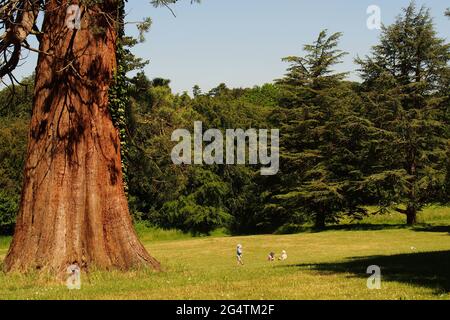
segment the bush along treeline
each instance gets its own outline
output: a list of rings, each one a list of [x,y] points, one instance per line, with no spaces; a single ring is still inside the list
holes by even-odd
[[[224,83],[205,93],[198,85],[193,88],[192,94],[172,94],[170,80],[158,78],[151,80],[142,72],[121,82],[120,95],[127,95],[127,103],[122,103],[120,111],[122,145],[126,150],[125,163],[129,203],[136,221],[143,221],[156,227],[178,229],[195,234],[208,234],[218,228],[225,228],[232,234],[268,233],[283,229],[287,226],[309,223],[320,229],[345,217],[359,219],[368,214],[366,207],[370,205],[380,207],[379,214],[392,209],[405,215],[405,221],[411,225],[417,223],[417,217],[426,204],[449,203],[450,185],[450,66],[450,45],[437,35],[428,9],[410,4],[392,25],[383,28],[379,42],[366,57],[357,57],[361,82],[346,81],[347,74],[333,71],[347,53],[338,45],[343,34],[321,31],[314,43],[303,46],[303,55],[283,58],[288,65],[287,73],[273,83],[251,88],[230,89]],[[225,129],[280,128],[280,172],[274,176],[260,176],[259,167],[248,165],[173,165],[170,154],[175,143],[171,141],[172,131],[183,128],[193,130],[194,121],[202,121],[204,131],[212,128]],[[0,93],[0,233],[11,233],[20,200],[21,181],[32,101],[33,77],[23,80],[25,86],[15,88],[13,97],[9,87]],[[125,65],[124,71],[134,67]],[[128,63],[137,63],[132,58]]]

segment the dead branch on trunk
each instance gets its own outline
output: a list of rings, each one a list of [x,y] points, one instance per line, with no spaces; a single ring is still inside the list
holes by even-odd
[[[37,34],[36,22],[43,5],[43,0],[1,0],[0,5],[0,79],[10,75],[10,79],[14,80],[11,76],[12,72],[16,69],[21,59],[22,47],[28,36],[33,33]]]

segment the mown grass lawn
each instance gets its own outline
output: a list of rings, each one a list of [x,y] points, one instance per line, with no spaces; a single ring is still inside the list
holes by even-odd
[[[138,271],[125,273],[115,272],[92,272],[88,275],[83,275],[82,289],[78,291],[69,291],[64,284],[39,275],[10,275],[0,274],[0,299],[307,299],[450,299],[450,208],[429,208],[422,216],[429,224],[411,228],[402,227],[403,217],[396,215],[373,217],[357,224],[333,226],[326,231],[318,233],[310,232],[292,235],[270,235],[239,237],[216,236],[204,238],[194,238],[175,232],[149,231],[139,230],[140,235],[151,254],[158,258],[164,267],[164,272]],[[380,265],[382,272],[382,290],[368,290],[366,268],[371,265]],[[278,254],[285,249],[289,256],[287,261],[270,263],[265,259],[271,250]],[[238,243],[243,243],[245,266],[237,267],[235,259],[235,248]],[[0,262],[5,256],[10,238],[1,238],[0,243]]]

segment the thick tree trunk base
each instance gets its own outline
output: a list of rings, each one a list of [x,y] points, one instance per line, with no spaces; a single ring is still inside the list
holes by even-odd
[[[408,226],[412,226],[417,224],[417,216],[416,212],[410,212],[412,213],[407,213],[407,224]]]
[[[20,208],[14,238],[4,263],[5,271],[22,272],[30,270],[43,270],[59,273],[75,262],[83,268],[91,268],[128,270],[145,266],[160,269],[159,263],[148,254],[136,235],[129,212],[127,200],[124,192],[120,153],[120,143],[117,130],[114,126],[108,108],[108,92],[116,66],[116,35],[113,25],[102,14],[98,15],[94,23],[105,30],[104,34],[96,35],[85,23],[81,30],[70,30],[65,27],[66,1],[53,1],[47,1],[47,10],[44,22],[44,32],[40,49],[52,55],[40,54],[36,73],[35,96]],[[100,5],[102,11],[115,16],[116,4],[107,0]]]
[[[406,208],[407,224],[408,226],[412,226],[416,224],[417,224],[417,209],[412,205],[408,205],[407,210]]]
[[[406,217],[406,222],[408,226],[412,226],[416,224],[417,224],[418,220],[417,219],[417,210],[416,208],[412,206],[408,206],[407,209],[396,208],[396,210],[397,212],[405,215]]]
[[[314,228],[318,230],[324,230],[326,226],[326,218],[324,214],[317,214],[315,218],[315,223]]]

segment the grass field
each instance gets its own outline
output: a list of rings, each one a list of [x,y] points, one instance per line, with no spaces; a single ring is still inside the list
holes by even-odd
[[[358,223],[333,226],[320,233],[308,232],[292,235],[272,235],[233,237],[218,234],[203,238],[193,238],[178,232],[149,230],[139,226],[138,231],[149,252],[160,260],[165,270],[159,273],[148,271],[138,271],[125,273],[115,272],[92,272],[89,276],[83,275],[82,289],[78,291],[69,291],[64,284],[40,275],[0,275],[0,299],[450,299],[450,208],[433,207],[426,210],[421,216],[422,221],[428,222],[413,228],[404,228],[403,216],[394,214],[369,218]],[[380,265],[382,272],[382,290],[368,290],[366,268],[371,265]],[[287,250],[289,257],[287,261],[270,263],[265,260],[269,252],[273,251],[279,254],[283,250]],[[235,245],[243,243],[245,266],[237,267],[235,259]],[[10,239],[0,237],[0,261],[4,259]]]

